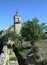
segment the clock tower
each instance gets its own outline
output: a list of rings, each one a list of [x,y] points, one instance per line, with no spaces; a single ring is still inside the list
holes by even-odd
[[[18,13],[17,11],[16,14],[14,17],[14,31],[18,34],[20,34],[21,26],[21,17]]]

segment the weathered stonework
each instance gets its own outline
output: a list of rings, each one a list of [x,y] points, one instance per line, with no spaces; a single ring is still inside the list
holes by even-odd
[[[20,34],[21,26],[21,17],[18,13],[17,11],[16,14],[14,17],[14,31],[18,34]]]

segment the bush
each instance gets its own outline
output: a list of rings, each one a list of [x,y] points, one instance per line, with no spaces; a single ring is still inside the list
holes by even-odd
[[[7,47],[11,49],[12,48],[10,43],[9,45],[8,43]]]
[[[11,57],[10,60],[12,61],[16,60],[15,61],[18,59],[15,57]]]

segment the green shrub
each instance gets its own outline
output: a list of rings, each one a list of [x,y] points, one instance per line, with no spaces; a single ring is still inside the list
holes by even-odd
[[[15,60],[16,62],[17,58],[15,57],[11,57],[10,59],[11,61]]]
[[[9,45],[8,43],[7,47],[11,49],[12,48],[10,43]]]

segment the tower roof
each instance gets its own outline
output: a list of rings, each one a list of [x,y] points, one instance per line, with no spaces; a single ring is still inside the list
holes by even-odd
[[[17,10],[15,16],[20,16]]]
[[[18,16],[19,15],[17,10],[16,12],[16,16]]]

